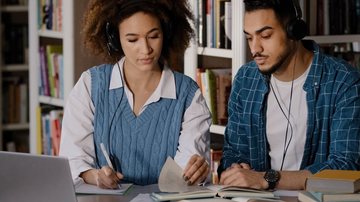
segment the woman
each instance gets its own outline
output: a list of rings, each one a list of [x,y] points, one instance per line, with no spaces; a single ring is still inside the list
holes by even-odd
[[[129,0],[110,1],[106,0],[92,0],[85,14],[83,32],[85,36],[85,45],[96,54],[102,56],[108,64],[99,65],[84,72],[70,94],[65,108],[60,149],[60,155],[68,156],[74,180],[80,176],[86,183],[97,185],[102,188],[116,188],[119,181],[124,181],[142,185],[157,183],[159,174],[167,156],[171,156],[184,170],[184,179],[189,185],[201,182],[206,178],[209,172],[209,138],[210,114],[203,97],[196,83],[188,77],[169,69],[168,64],[184,52],[193,34],[189,21],[193,17],[185,0]],[[113,170],[108,164],[100,146],[102,144],[109,155]]]

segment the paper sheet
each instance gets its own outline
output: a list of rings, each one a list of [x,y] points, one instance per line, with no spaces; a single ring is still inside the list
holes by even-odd
[[[126,183],[121,184],[121,189],[104,189],[97,187],[97,186],[85,183],[82,179],[78,178],[80,179],[76,181],[75,186],[75,190],[77,194],[99,194],[118,195],[122,195],[133,185],[131,184],[124,184]]]
[[[204,189],[204,187],[194,186],[188,186],[184,179],[183,178],[183,171],[181,167],[170,157],[168,157],[161,171],[158,182],[160,192],[184,192],[202,190]]]

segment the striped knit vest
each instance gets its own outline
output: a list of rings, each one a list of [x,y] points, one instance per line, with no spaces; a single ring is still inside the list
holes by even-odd
[[[176,89],[176,99],[171,99],[161,98],[158,102],[152,103],[138,116],[135,116],[129,105],[123,87],[109,90],[110,79],[113,65],[101,65],[90,69],[91,75],[91,98],[95,106],[94,125],[94,140],[97,162],[100,167],[107,165],[106,161],[100,149],[100,143],[103,143],[111,156],[114,167],[124,175],[124,181],[142,185],[157,183],[161,169],[166,160],[167,156],[175,157],[184,113],[190,104],[198,87],[194,81],[185,75],[175,72],[174,73]]]

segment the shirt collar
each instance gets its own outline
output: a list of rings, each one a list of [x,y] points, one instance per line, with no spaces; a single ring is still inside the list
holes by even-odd
[[[155,91],[154,90],[154,95],[158,95],[157,97],[169,98],[170,99],[176,99],[176,91],[174,74],[170,68],[166,65],[164,65],[164,69],[163,69],[159,84]],[[109,88],[109,90],[120,88],[124,86],[124,82],[123,66],[125,59],[125,57],[124,57],[114,65],[112,70],[110,83]]]
[[[321,54],[320,49],[318,44],[312,40],[302,40],[304,47],[311,51],[313,51],[314,55],[313,58],[308,75],[304,85],[304,90],[307,91],[311,90],[313,87],[317,87],[320,83],[321,76],[323,72],[323,62],[324,56],[325,55]]]

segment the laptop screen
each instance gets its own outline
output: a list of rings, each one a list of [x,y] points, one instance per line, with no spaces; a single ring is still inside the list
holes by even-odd
[[[19,202],[23,201],[32,202],[76,202],[76,196],[70,170],[68,159],[62,157],[54,156],[36,155],[24,153],[6,152],[0,151],[0,202]]]

